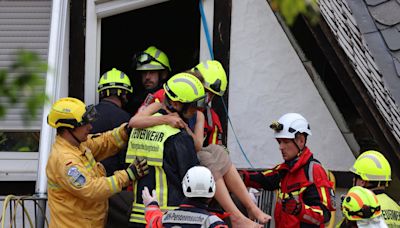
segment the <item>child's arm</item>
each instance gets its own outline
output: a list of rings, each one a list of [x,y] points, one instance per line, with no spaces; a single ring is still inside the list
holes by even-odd
[[[201,149],[203,145],[204,135],[204,124],[205,118],[203,113],[199,111],[197,111],[197,115],[196,122],[194,130],[194,133],[187,125],[187,124],[185,125],[186,131],[187,131],[189,135],[191,135],[194,141],[196,152],[200,150]]]
[[[143,111],[137,113],[131,118],[129,122],[129,126],[132,128],[145,128],[159,125],[163,124],[167,124],[173,127],[178,128],[184,128],[185,124],[183,120],[175,113],[167,114],[169,115],[153,116],[154,112],[155,113],[160,109],[162,108],[162,104],[157,102],[155,102],[146,107]]]

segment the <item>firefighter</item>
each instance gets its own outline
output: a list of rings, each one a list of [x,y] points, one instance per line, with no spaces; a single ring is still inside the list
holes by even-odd
[[[364,228],[387,228],[385,221],[382,216],[382,212],[381,207],[375,194],[371,191],[367,189],[360,186],[355,186],[350,189],[346,195],[342,203],[342,209],[345,219],[343,223],[338,225],[338,227],[343,228],[363,227]]]
[[[297,113],[287,113],[280,118],[277,122],[273,122],[270,126],[274,131],[274,136],[278,143],[284,162],[274,168],[263,171],[250,172],[246,171],[240,171],[247,186],[269,190],[278,190],[274,216],[276,228],[284,227],[286,228],[293,227],[324,227],[324,223],[328,222],[331,216],[330,211],[335,210],[335,206],[334,191],[325,171],[319,162],[314,158],[310,150],[306,145],[307,137],[312,134],[309,124],[305,118]]]
[[[188,170],[182,181],[182,189],[186,198],[184,200],[177,209],[164,213],[160,210],[155,190],[150,194],[148,189],[146,186],[141,194],[146,208],[146,212],[145,216],[148,227],[160,228],[165,227],[179,227],[186,228],[184,227],[223,228],[228,228],[228,226],[218,217],[209,212],[208,204],[211,200],[215,193],[216,188],[214,179],[209,169],[202,166],[195,166]]]
[[[169,60],[166,54],[155,46],[149,46],[145,51],[139,52],[134,55],[133,62],[133,66],[135,71],[138,75],[137,82],[139,86],[137,91],[133,95],[129,97],[129,102],[127,106],[128,112],[134,115],[145,100],[146,100],[148,95],[151,96],[151,94],[159,90],[166,81],[171,71]]]
[[[251,199],[235,167],[230,160],[227,149],[222,146],[222,129],[219,118],[211,106],[211,102],[214,95],[222,96],[226,90],[227,84],[227,80],[225,71],[220,63],[215,60],[209,60],[200,63],[189,72],[201,80],[205,88],[206,94],[206,102],[192,119],[187,119],[183,120],[176,116],[164,117],[163,119],[150,116],[162,106],[165,90],[158,90],[153,97],[155,103],[147,106],[145,110],[138,113],[131,119],[130,124],[137,127],[151,126],[162,123],[169,124],[176,127],[186,127],[187,131],[191,134],[194,140],[197,153],[200,163],[210,169],[216,181],[217,190],[214,196],[223,209],[231,214],[230,218],[234,227],[257,227],[257,224],[248,218],[240,211],[231,198],[229,191],[230,190],[235,194],[246,209],[251,219],[255,219],[259,222],[263,224],[267,223],[271,217],[260,210],[257,206]],[[209,116],[206,120],[204,116]]]
[[[98,117],[96,121],[92,123],[92,127],[91,134],[100,133],[113,129],[130,120],[130,114],[123,109],[127,102],[127,95],[133,92],[129,77],[123,72],[115,68],[114,68],[101,75],[98,84],[98,90],[100,101],[95,107],[98,114]],[[124,189],[121,192],[114,195],[109,198],[109,210],[106,227],[127,227],[129,210],[133,200],[132,194]],[[125,164],[126,148],[125,146],[124,148],[114,155],[101,161],[106,171],[107,176],[112,176],[116,170],[125,169],[129,164]]]
[[[133,91],[129,78],[125,73],[113,68],[112,70],[108,71],[101,76],[98,85],[98,90],[100,101],[95,107],[99,117],[92,124],[92,128],[91,132],[92,134],[105,132],[119,126],[123,123],[129,122],[130,118],[130,114],[121,108],[127,103],[127,94],[132,93]],[[125,163],[126,147],[120,153],[101,161],[105,168],[108,176],[113,175],[114,171],[125,168]]]
[[[91,126],[97,115],[96,110],[93,105],[87,106],[80,100],[68,97],[60,99],[54,103],[47,117],[48,124],[52,127],[57,129],[57,135],[47,164],[46,171],[48,182],[48,202],[51,218],[50,227],[104,227],[108,205],[107,199],[128,185],[129,181],[136,181],[148,173],[147,161],[136,159],[127,169],[116,171],[111,177],[106,177],[104,166],[97,162],[114,154],[123,148],[128,138],[129,127],[126,123],[117,128],[102,134],[90,135]]]
[[[354,173],[354,185],[364,187],[369,189],[373,191],[377,197],[379,202],[381,206],[383,216],[386,222],[389,227],[400,227],[400,206],[392,199],[386,194],[385,195],[385,190],[391,180],[391,168],[389,163],[387,160],[379,151],[370,150],[363,153],[358,157],[353,165],[349,170]]]
[[[151,190],[155,189],[159,200],[160,207],[163,211],[174,209],[180,204],[184,197],[181,187],[180,182],[189,168],[199,164],[196,154],[192,137],[183,129],[175,128],[165,124],[140,129],[135,127],[130,136],[126,161],[130,162],[138,157],[143,157],[147,159],[150,167],[149,171],[149,175],[134,183],[133,189],[135,198],[133,203],[132,212],[130,219],[130,227],[144,227],[146,223],[144,216],[144,211],[145,207],[141,196],[137,194],[141,192],[146,185]],[[153,117],[158,118],[163,118],[174,112],[183,118],[191,119],[197,111],[199,103],[205,96],[204,88],[200,80],[188,73],[179,73],[170,78],[164,85],[165,94],[164,105]]]

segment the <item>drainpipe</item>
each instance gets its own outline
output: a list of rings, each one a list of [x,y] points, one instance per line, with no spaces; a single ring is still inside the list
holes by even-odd
[[[69,0],[54,0],[52,3],[51,19],[48,54],[48,71],[46,75],[46,93],[50,98],[50,102],[45,104],[43,110],[42,124],[39,148],[39,156],[37,176],[36,187],[35,193],[38,198],[38,211],[43,213],[37,213],[36,222],[36,227],[43,228],[46,214],[47,185],[46,166],[52,143],[54,142],[55,129],[51,128],[47,123],[47,113],[49,113],[51,106],[60,96],[61,78],[63,71],[63,58],[65,50],[66,29],[68,12],[68,8]]]

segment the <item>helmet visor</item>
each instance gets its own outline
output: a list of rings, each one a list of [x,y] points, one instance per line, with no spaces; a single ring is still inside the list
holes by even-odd
[[[364,205],[363,206],[363,207],[357,211],[348,211],[348,214],[352,216],[356,216],[363,219],[369,218],[373,216],[375,212],[379,211],[381,210],[380,206],[375,207]]]
[[[206,97],[204,96],[200,98],[195,102],[197,108],[205,108],[207,104],[206,101]]]
[[[86,107],[86,111],[83,115],[81,123],[81,125],[89,124],[94,122],[98,118],[98,114],[96,109],[95,109],[94,105],[90,105]]]
[[[211,89],[219,94],[221,94],[222,90],[221,92],[221,80],[219,79],[218,78],[215,82],[209,85],[210,89]]]
[[[135,55],[135,58],[138,65],[143,65],[148,64],[153,61],[158,63],[166,69],[169,69],[169,67],[168,67],[158,60],[149,54],[144,52],[140,52]]]

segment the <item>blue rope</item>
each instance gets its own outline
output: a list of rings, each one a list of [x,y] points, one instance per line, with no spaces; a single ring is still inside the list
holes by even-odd
[[[208,47],[210,54],[211,59],[214,60],[213,48],[212,48],[210,36],[208,26],[205,15],[203,7],[202,0],[199,0],[199,7],[201,15],[201,17],[203,24],[203,29],[204,29],[207,42]]]
[[[199,1],[199,6],[201,17],[203,24],[203,29],[205,30],[205,34],[209,51],[210,53],[211,59],[215,60],[214,59],[213,49],[212,49],[210,36],[206,19],[203,7],[202,0]],[[234,129],[232,122],[228,114],[228,111],[224,100],[223,97],[221,97],[222,103],[224,107],[228,121],[230,125],[235,138],[238,144],[242,154],[246,160],[247,162],[251,167],[251,168],[255,168],[254,167],[250,161],[245,153],[241,144]]]

